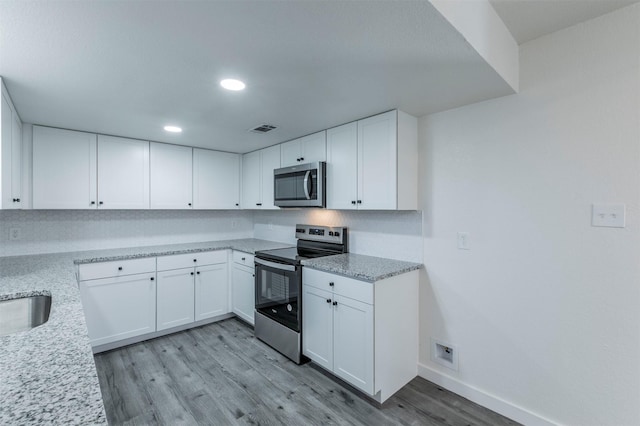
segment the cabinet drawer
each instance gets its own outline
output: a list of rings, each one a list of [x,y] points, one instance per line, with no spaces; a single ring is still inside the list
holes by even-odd
[[[142,273],[155,272],[156,268],[156,257],[125,260],[105,262],[85,264],[79,265],[79,281],[102,278],[123,276]]]
[[[159,256],[157,259],[157,269],[160,271],[198,266],[221,263],[227,263],[227,250],[220,250],[215,251],[190,253],[166,256]]]
[[[339,295],[363,302],[367,304],[373,304],[374,292],[374,283],[362,281],[322,271],[311,269],[303,267],[303,281],[304,285],[308,285],[325,290],[333,291],[333,293]]]
[[[239,251],[233,251],[233,259],[234,263],[236,263],[251,267],[254,267],[254,255]]]

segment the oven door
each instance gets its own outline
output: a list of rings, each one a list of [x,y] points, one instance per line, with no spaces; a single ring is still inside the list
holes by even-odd
[[[256,311],[299,333],[301,320],[299,301],[301,282],[301,267],[288,264],[284,264],[255,257],[255,287]]]

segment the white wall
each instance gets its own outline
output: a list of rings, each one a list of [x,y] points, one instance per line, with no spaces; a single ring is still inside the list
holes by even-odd
[[[253,223],[252,212],[234,211],[193,211],[109,210],[97,211],[49,210],[0,210],[0,256],[5,256],[125,247],[143,246],[241,238],[251,238],[253,234]],[[21,229],[22,239],[15,241],[9,240],[9,230],[15,227]]]
[[[640,5],[635,5],[520,46],[520,94],[420,118],[421,205],[424,211],[424,261],[426,268],[421,284],[421,374],[527,424],[551,422],[575,425],[640,425]],[[626,203],[628,221],[624,229],[590,227],[592,203]],[[430,336],[457,346],[460,370],[455,372],[430,361],[428,343]],[[456,250],[456,231],[469,231],[471,251]]]
[[[397,212],[375,211],[344,211],[317,209],[302,209],[298,210],[270,211],[255,211],[254,216],[254,237],[258,238],[295,244],[295,223],[328,226],[347,226],[349,234],[349,252],[366,255],[382,257],[422,263],[422,212],[416,211],[401,211]]]

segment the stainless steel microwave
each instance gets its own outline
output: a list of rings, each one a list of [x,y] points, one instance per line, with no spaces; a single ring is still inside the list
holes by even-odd
[[[314,162],[274,170],[274,205],[281,207],[326,207],[326,196],[325,192],[326,184],[326,162]]]

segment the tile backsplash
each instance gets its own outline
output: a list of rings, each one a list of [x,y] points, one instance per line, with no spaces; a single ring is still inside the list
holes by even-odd
[[[162,210],[104,210],[100,211],[78,210],[0,210],[0,256],[62,252],[110,248],[144,246],[163,244],[193,242],[241,238],[251,238],[253,234],[253,213],[249,211],[184,211]],[[9,235],[12,228],[18,228],[22,238],[10,241]]]
[[[422,262],[422,211],[342,211],[319,209],[295,209],[274,211],[196,211],[148,210],[0,210],[0,256],[64,252],[110,248],[143,246],[252,237],[295,244],[294,232],[296,223],[336,226],[347,226],[349,230],[349,252],[417,262]],[[10,229],[19,229],[20,239],[10,241]]]
[[[344,211],[320,209],[292,209],[277,211],[255,211],[254,216],[254,237],[288,243],[295,243],[295,223],[330,226],[345,226],[349,228],[349,251],[353,253],[417,262],[422,262],[422,211]]]

